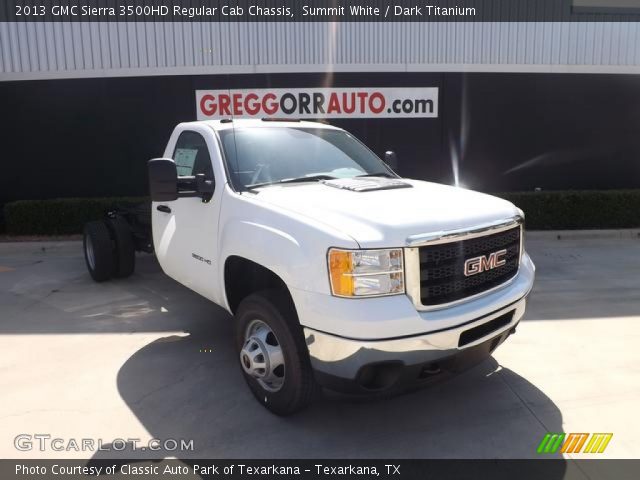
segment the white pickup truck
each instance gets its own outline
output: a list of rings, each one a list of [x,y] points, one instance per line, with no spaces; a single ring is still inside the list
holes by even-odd
[[[152,236],[147,242],[130,213],[111,213],[108,220],[86,224],[84,246],[87,265],[95,281],[132,274],[135,250],[154,251],[164,273],[228,310],[234,317],[238,358],[244,376],[256,399],[275,414],[287,415],[307,406],[320,386],[347,392],[380,393],[428,383],[481,362],[512,333],[524,314],[526,298],[533,285],[535,268],[523,245],[523,212],[505,200],[460,188],[402,178],[394,173],[395,154],[387,151],[385,163],[347,131],[324,124],[292,120],[228,120],[181,123],[175,128],[162,158],[149,160]]]

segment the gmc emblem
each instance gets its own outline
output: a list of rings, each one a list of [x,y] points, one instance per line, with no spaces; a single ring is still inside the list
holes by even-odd
[[[508,250],[504,249],[485,256],[485,255],[467,259],[464,264],[464,275],[468,277],[474,275],[505,265],[506,261],[504,258]]]

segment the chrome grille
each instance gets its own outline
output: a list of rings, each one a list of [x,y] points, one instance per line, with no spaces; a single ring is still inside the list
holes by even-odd
[[[423,246],[418,249],[419,263],[419,296],[421,304],[428,307],[452,303],[490,290],[508,281],[515,276],[519,268],[521,249],[521,228],[519,224],[505,230],[473,238]],[[465,276],[465,262],[470,259],[483,256],[488,258],[491,254],[503,250],[507,250],[501,257],[505,263],[469,276]]]

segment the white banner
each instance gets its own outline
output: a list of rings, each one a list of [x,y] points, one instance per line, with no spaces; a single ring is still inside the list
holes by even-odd
[[[312,119],[335,118],[421,118],[438,116],[438,88],[368,88],[357,88],[246,89],[238,90],[196,90],[196,98],[197,120],[228,118],[288,118]]]

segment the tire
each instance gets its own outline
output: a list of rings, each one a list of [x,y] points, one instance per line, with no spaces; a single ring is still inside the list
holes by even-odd
[[[94,221],[86,224],[84,229],[83,242],[83,247],[86,265],[89,272],[94,281],[101,282],[108,280],[113,276],[114,272],[115,262],[114,247],[108,227],[104,221]]]
[[[108,220],[110,229],[114,238],[115,248],[115,254],[114,263],[115,261],[114,276],[117,278],[125,278],[131,276],[135,268],[135,248],[134,241],[131,229],[126,221],[120,217],[115,217]]]
[[[236,345],[242,373],[250,389],[258,401],[274,414],[284,416],[300,411],[309,405],[319,390],[315,380],[301,326],[291,300],[287,293],[276,290],[266,290],[247,297],[241,302],[235,315],[236,325]],[[280,361],[276,351],[279,346],[282,356],[282,367],[260,369],[260,355],[268,357],[265,365],[272,365]],[[267,330],[271,331],[273,338],[268,334]]]

